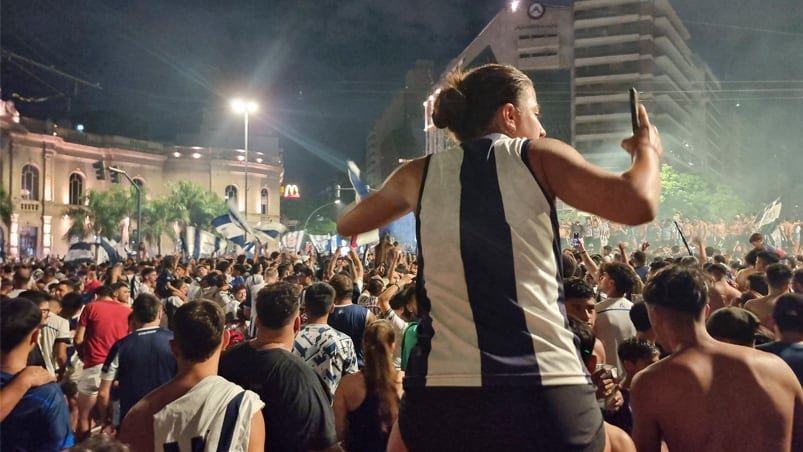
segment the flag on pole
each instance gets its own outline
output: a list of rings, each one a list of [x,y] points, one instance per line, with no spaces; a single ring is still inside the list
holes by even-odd
[[[300,249],[301,244],[305,231],[302,230],[285,233],[282,237],[280,243],[285,250],[296,252]]]
[[[245,231],[240,226],[233,222],[230,214],[224,214],[212,220],[211,224],[215,229],[219,233],[225,238],[241,247],[244,247],[246,242]]]
[[[360,170],[354,161],[347,161],[347,170],[349,179],[355,192],[355,196],[356,202],[360,202],[364,197],[368,196],[369,192],[368,185],[361,180],[360,175]],[[356,247],[362,245],[378,242],[380,238],[378,228],[358,235],[351,237],[351,246]]]

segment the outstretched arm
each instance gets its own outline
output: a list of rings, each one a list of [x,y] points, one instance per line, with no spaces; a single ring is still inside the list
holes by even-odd
[[[337,232],[343,236],[350,236],[376,229],[393,221],[414,210],[417,204],[419,191],[425,163],[425,159],[418,159],[401,166],[392,174],[388,178],[379,190],[370,194],[360,202],[351,206],[337,221]]]

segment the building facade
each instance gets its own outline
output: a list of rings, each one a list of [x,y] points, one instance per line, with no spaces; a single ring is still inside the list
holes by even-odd
[[[180,181],[189,181],[224,198],[234,198],[242,212],[246,207],[243,193],[245,182],[245,159],[243,150],[198,146],[175,146],[115,136],[104,136],[81,132],[49,123],[15,116],[4,108],[0,113],[0,183],[10,198],[12,206],[11,222],[3,228],[4,249],[7,256],[20,258],[65,255],[68,249],[66,234],[72,221],[65,213],[70,207],[82,204],[88,191],[109,189],[112,185],[108,172],[105,180],[98,180],[93,163],[103,161],[106,166],[115,166],[125,171],[143,190],[143,204],[150,199],[158,199],[170,191],[171,184]],[[283,176],[283,156],[277,140],[263,139],[257,141],[248,157],[248,223],[279,221],[280,215],[280,187]],[[121,219],[121,229],[136,229],[136,219]],[[163,243],[163,249],[171,250],[170,243]],[[130,183],[121,177],[121,187]]]
[[[466,69],[489,63],[509,64],[518,67],[533,80],[544,117],[543,122],[548,135],[572,144],[590,161],[609,170],[620,171],[629,167],[630,158],[618,145],[630,132],[628,88],[635,85],[654,123],[660,125],[666,160],[674,166],[693,171],[722,172],[730,161],[722,156],[722,127],[718,105],[719,82],[707,65],[690,50],[687,44],[690,37],[668,0],[576,0],[571,7],[551,6],[529,1],[515,9],[504,8],[461,54],[450,63],[443,76],[458,68]],[[449,145],[444,132],[435,128],[430,118],[438,85],[424,104],[427,153],[437,152]]]
[[[433,62],[419,59],[413,69],[406,74],[404,89],[398,93],[376,121],[366,140],[366,160],[363,179],[372,186],[380,186],[388,175],[403,161],[425,155],[425,135],[421,123],[422,101],[429,93],[434,82],[434,73]]]

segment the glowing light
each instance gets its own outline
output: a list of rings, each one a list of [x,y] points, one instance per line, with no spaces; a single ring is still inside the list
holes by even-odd
[[[174,152],[173,155],[176,159],[177,158],[181,157],[182,154],[179,152]]]
[[[239,156],[237,156],[237,160],[242,161],[246,160],[245,159],[245,157],[241,155]]]
[[[512,0],[510,4],[511,10],[512,12],[516,12],[520,2],[519,0]]]
[[[76,130],[80,132],[83,132],[84,130],[84,125],[82,124],[77,124],[76,126]]]
[[[253,101],[236,98],[231,100],[230,104],[233,111],[239,113],[252,113],[258,111],[258,104]]]
[[[202,156],[201,155],[200,153],[193,153],[192,156],[193,158],[198,159]]]
[[[336,204],[340,204],[341,202],[341,200],[339,199],[337,199],[333,202]]]
[[[258,158],[256,159],[257,163],[262,163],[263,161],[263,159],[262,158]]]

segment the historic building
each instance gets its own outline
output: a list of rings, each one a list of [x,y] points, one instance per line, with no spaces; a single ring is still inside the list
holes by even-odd
[[[10,198],[12,206],[11,224],[3,226],[3,248],[8,257],[66,255],[69,241],[64,237],[72,221],[64,212],[72,205],[82,204],[89,190],[106,190],[112,185],[108,171],[105,180],[98,180],[93,163],[103,161],[106,166],[115,166],[125,171],[144,191],[143,203],[148,199],[157,199],[168,192],[171,183],[183,180],[190,181],[227,199],[236,198],[241,212],[246,211],[244,191],[246,170],[245,153],[240,149],[221,147],[222,140],[204,142],[204,134],[196,135],[194,143],[202,146],[188,145],[176,146],[115,136],[104,136],[81,132],[70,127],[19,117],[10,103],[4,102],[0,111],[0,183]],[[283,157],[276,138],[255,133],[249,147],[247,170],[248,180],[248,197],[247,216],[249,223],[278,221],[280,216],[280,187],[283,176]],[[136,218],[121,219],[121,227],[136,228]],[[128,186],[129,182],[121,176],[120,186]],[[184,137],[178,141],[185,145],[192,137]],[[169,243],[163,249],[171,250]]]

